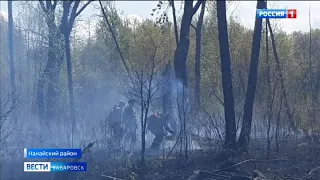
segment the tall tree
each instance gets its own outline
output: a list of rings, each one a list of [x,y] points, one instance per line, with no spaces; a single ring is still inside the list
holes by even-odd
[[[262,19],[260,18],[256,18],[255,23],[253,37],[251,54],[251,58],[249,74],[248,81],[246,96],[244,107],[243,122],[238,144],[240,149],[246,151],[248,150],[248,148],[250,137],[252,121],[253,107],[256,89],[257,81],[257,76],[259,60],[260,50],[261,39],[262,23]],[[264,0],[258,0],[257,3],[256,9],[262,9],[266,8],[266,4]]]
[[[222,1],[217,1],[217,9],[218,27],[219,41],[220,49],[221,67],[222,77],[222,81],[224,100],[225,122],[225,148],[232,150],[237,150],[236,133],[235,112],[234,105],[234,101],[232,81],[231,66],[231,59],[229,49],[229,43],[227,23],[226,12],[226,1],[224,0]]]
[[[73,88],[72,67],[71,55],[70,44],[70,36],[74,23],[76,17],[80,15],[83,10],[89,5],[91,1],[87,1],[78,11],[79,4],[80,6],[80,1],[70,0],[72,1],[63,1],[63,14],[59,28],[60,32],[63,34],[64,40],[64,45],[67,64],[68,83],[70,112],[70,117],[72,124],[72,146],[73,144],[73,134],[75,119],[75,108],[74,101]]]
[[[204,16],[205,10],[205,3],[206,3],[205,1],[202,3],[201,10],[197,24],[195,31],[196,31],[196,49],[195,68],[195,99],[198,105],[200,105],[200,82],[201,76],[200,72],[201,54],[201,41],[202,35],[201,37],[202,32],[202,28]]]
[[[70,35],[75,19],[86,7],[91,1],[89,1],[83,6],[78,10],[79,5],[80,1],[62,1],[63,12],[60,24],[58,26],[56,22],[55,12],[59,1],[57,0],[51,1],[47,1],[39,0],[40,5],[42,9],[46,16],[46,22],[48,26],[49,31],[48,36],[49,45],[48,60],[44,70],[41,76],[38,81],[37,94],[37,102],[38,106],[39,116],[42,121],[48,120],[56,118],[57,101],[58,93],[58,85],[59,75],[62,63],[64,59],[64,53],[66,52],[67,65],[68,79],[68,83],[70,103],[70,109],[71,119],[74,119],[74,102],[73,97],[72,74],[72,68],[70,50]],[[47,83],[48,89],[46,95],[44,89]]]
[[[169,2],[170,2],[172,8],[173,20],[174,29],[176,41],[176,46],[178,46],[179,40],[178,30],[176,16],[176,11],[175,7],[174,0],[170,0]]]
[[[15,65],[14,58],[13,39],[13,24],[12,5],[12,0],[8,0],[8,43],[10,67],[10,76],[11,94],[11,98],[12,104],[13,106],[16,98],[16,92],[15,73]],[[18,123],[17,112],[15,109],[12,113],[12,121],[16,124]]]
[[[203,1],[198,0],[196,4],[197,5],[193,6],[193,0],[184,0],[184,10],[181,23],[180,34],[179,42],[176,49],[174,53],[174,67],[176,79],[179,81],[177,99],[178,110],[181,123],[181,130],[180,143],[181,147],[180,148],[180,152],[182,152],[183,138],[185,143],[184,150],[186,160],[188,157],[188,135],[186,132],[187,123],[186,120],[188,105],[188,94],[187,89],[188,85],[187,80],[187,58],[189,50],[190,43],[189,34],[193,15],[195,14]]]
[[[312,131],[314,131],[314,127],[316,124],[316,110],[315,105],[317,101],[316,92],[317,92],[314,85],[316,84],[314,78],[314,71],[312,67],[312,34],[311,17],[311,9],[309,6],[309,72],[310,90],[310,94],[312,102],[311,101],[312,112],[311,114],[312,118],[311,122],[313,129],[312,127]]]
[[[57,0],[51,1],[47,1],[39,0],[40,5],[42,10],[45,14],[46,23],[48,27],[48,59],[45,67],[38,81],[37,88],[37,99],[38,111],[41,124],[42,128],[43,126],[48,121],[52,120],[56,118],[58,113],[56,113],[57,107],[58,87],[58,83],[61,66],[64,58],[63,47],[63,38],[57,26],[56,21],[55,12],[58,2]],[[46,93],[45,91],[45,87],[48,87]]]
[[[192,18],[200,6],[202,2],[202,1],[199,0],[193,8],[193,0],[185,0],[184,3],[184,10],[181,23],[180,36],[179,42],[175,51],[174,56],[174,66],[176,78],[181,81],[184,86],[187,87],[187,71],[186,73],[187,68],[186,65],[190,42],[189,38],[189,34],[191,25]]]
[[[273,117],[273,104],[275,89],[273,94],[272,92],[271,89],[271,82],[270,69],[271,69],[269,61],[269,49],[268,32],[267,21],[265,21],[265,38],[266,54],[267,78],[267,124],[268,122],[267,129],[267,156],[268,160],[270,158],[271,142],[270,131],[271,133],[271,121]],[[267,10],[267,0],[266,3],[266,7],[265,7]],[[276,88],[276,85],[273,87]]]
[[[290,123],[289,128],[291,130],[292,130],[296,131],[297,129],[296,124],[293,118],[293,112],[289,103],[286,88],[285,90],[284,79],[283,70],[281,65],[280,62],[276,46],[276,43],[272,28],[269,20],[267,19],[266,19],[268,27],[270,34],[271,41],[274,55],[277,69],[279,74],[280,83],[282,92],[282,96],[284,103],[285,110],[288,117],[289,123]]]

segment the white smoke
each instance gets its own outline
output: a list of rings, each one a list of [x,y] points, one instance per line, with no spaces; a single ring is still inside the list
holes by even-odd
[[[5,11],[0,11],[0,16],[2,16],[7,22],[8,18],[8,13],[4,12]]]

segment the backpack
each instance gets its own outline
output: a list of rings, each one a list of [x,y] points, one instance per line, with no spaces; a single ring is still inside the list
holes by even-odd
[[[111,109],[109,114],[107,118],[107,120],[110,124],[114,124],[119,123],[120,125],[121,121],[119,120],[122,120],[117,118],[119,117],[117,117],[120,109],[117,108],[120,108],[116,106],[114,107],[112,108],[114,109]]]
[[[135,109],[127,107],[126,107],[123,113],[123,115],[122,119],[123,123],[126,127],[126,128],[131,129],[136,129],[137,127],[137,121],[135,111]]]
[[[154,134],[162,133],[163,131],[163,121],[160,116],[160,115],[156,113],[150,116],[149,117],[147,121],[147,129],[151,131]]]

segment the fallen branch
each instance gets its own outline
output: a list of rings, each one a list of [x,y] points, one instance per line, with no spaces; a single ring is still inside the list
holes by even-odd
[[[281,175],[281,179],[286,180],[299,180],[299,178],[296,178],[287,176]]]
[[[122,179],[110,176],[102,174],[100,175],[103,177],[108,178],[114,180],[125,180],[123,179]]]
[[[96,142],[91,142],[93,143],[90,143],[87,145],[88,146],[83,149],[85,150],[82,150],[81,154],[81,158],[79,159],[75,159],[71,162],[78,162],[82,157],[95,143]],[[69,177],[70,172],[69,172],[65,174],[62,173],[57,175],[58,177],[55,176],[55,173],[53,173],[53,175],[51,179],[51,180],[60,179],[67,179],[68,175]]]
[[[193,173],[187,180],[192,180],[203,179],[203,176],[208,175],[220,177],[227,178],[227,179],[230,177],[214,173],[203,171],[197,170],[196,169]],[[210,178],[205,178],[208,179]]]
[[[201,171],[200,173],[207,174],[214,176],[226,178],[230,178],[227,176],[223,175],[210,172],[205,171]]]
[[[274,174],[280,178],[280,179],[287,180],[299,180],[301,179],[289,176],[286,176],[280,172],[284,171],[282,170],[275,169],[273,170],[269,168],[268,167],[267,171]],[[278,171],[275,171],[276,170]]]
[[[82,150],[81,154],[81,158],[79,159],[75,159],[71,162],[78,162],[82,157],[95,143],[96,142],[91,142],[93,143],[89,143],[87,146],[87,148],[86,146],[84,150]]]
[[[254,159],[247,159],[249,160],[245,160],[240,162],[228,167],[216,170],[211,172],[211,173],[215,173],[224,171],[240,165],[248,162],[255,162],[258,160]]]
[[[300,179],[301,180],[302,180],[308,177],[315,171],[319,169],[320,169],[320,166],[317,167],[313,169],[305,176]]]
[[[225,171],[227,170],[235,167],[248,162],[263,162],[278,161],[288,161],[285,159],[279,159],[265,160],[249,159],[247,160],[245,160],[240,162],[228,167],[216,170],[211,172],[211,173],[215,173]]]
[[[166,159],[165,159],[164,163],[166,163],[169,158],[169,157],[177,145],[179,141],[179,139],[182,133],[182,131],[180,131],[176,139],[176,142],[175,143],[167,155]]]

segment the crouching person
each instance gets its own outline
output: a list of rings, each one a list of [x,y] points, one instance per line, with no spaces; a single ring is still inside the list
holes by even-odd
[[[158,113],[156,113],[148,117],[147,122],[147,128],[151,133],[155,135],[155,137],[151,146],[150,149],[151,150],[157,151],[160,150],[160,147],[163,140],[167,133],[168,132],[172,134],[173,135],[175,135],[175,131],[171,130],[168,124],[170,119],[170,115],[168,114],[163,115]]]

